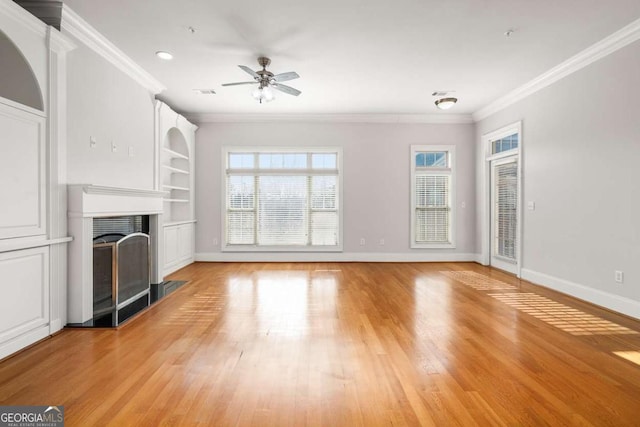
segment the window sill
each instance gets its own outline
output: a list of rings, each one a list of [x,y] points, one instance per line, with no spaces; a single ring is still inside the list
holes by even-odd
[[[321,247],[293,246],[265,246],[243,245],[228,245],[221,248],[221,252],[290,252],[294,253],[305,252],[343,252],[342,246]]]
[[[455,249],[456,245],[452,243],[426,243],[422,244],[416,243],[412,243],[410,247],[412,249]]]

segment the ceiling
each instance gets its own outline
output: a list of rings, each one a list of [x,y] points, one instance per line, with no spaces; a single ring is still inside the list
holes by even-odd
[[[165,0],[143,1],[119,0],[64,0],[66,4],[168,88],[159,97],[181,113],[377,114],[471,114],[640,17],[640,0],[536,0],[324,0],[319,2],[284,0],[261,2],[254,0]],[[287,83],[303,92],[299,97],[276,93],[277,99],[269,104],[258,104],[250,95],[250,86],[221,87],[222,83],[251,80],[237,65],[241,64],[258,70],[256,58],[264,54],[272,59],[270,70],[275,73],[295,71],[302,77]],[[437,111],[431,93],[436,90],[454,90],[459,104],[446,112]],[[163,61],[154,55],[159,50],[170,51],[175,57],[170,61]],[[217,95],[198,95],[192,91],[196,89],[215,89]],[[509,38],[503,34],[509,29],[515,30]]]

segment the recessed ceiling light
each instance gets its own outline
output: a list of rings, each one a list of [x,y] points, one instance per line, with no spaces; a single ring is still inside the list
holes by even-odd
[[[164,51],[157,51],[156,54],[157,57],[164,60],[169,60],[173,59],[173,55],[168,52]]]

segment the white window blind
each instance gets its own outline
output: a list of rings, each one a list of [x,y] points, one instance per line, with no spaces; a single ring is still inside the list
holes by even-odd
[[[453,196],[454,146],[412,146],[412,239],[411,244],[412,248],[429,247],[453,247],[453,215],[452,204]]]
[[[511,259],[516,261],[517,227],[517,163],[515,162],[495,166],[495,211],[495,236],[496,242],[495,247],[496,255]]]
[[[416,186],[415,192],[416,198],[416,242],[423,243],[448,243],[449,241],[449,176],[443,175],[416,175]]]
[[[226,156],[227,161],[226,176],[226,218],[225,223],[226,247],[241,250],[261,247],[308,248],[338,248],[340,244],[340,232],[338,152],[277,152],[273,151],[233,152],[229,151]]]

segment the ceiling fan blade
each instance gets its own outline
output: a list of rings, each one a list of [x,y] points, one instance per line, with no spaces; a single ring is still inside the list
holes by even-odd
[[[249,74],[253,77],[257,79],[260,79],[260,75],[258,75],[255,71],[250,68],[246,66],[240,65],[238,65],[239,67],[240,68]]]
[[[301,91],[298,90],[292,87],[285,85],[276,83],[270,86],[273,87],[273,88],[282,92],[295,96],[301,95]]]
[[[228,83],[220,85],[222,86],[234,86],[239,85],[254,84],[258,84],[258,82],[254,81],[250,81],[252,82],[242,82]]]
[[[280,82],[287,81],[299,78],[300,76],[295,72],[287,72],[285,73],[281,73],[274,76],[273,77],[273,78],[276,82]]]

